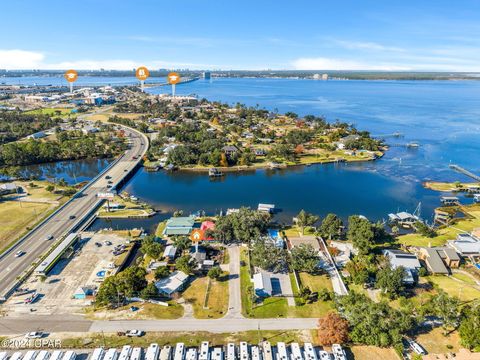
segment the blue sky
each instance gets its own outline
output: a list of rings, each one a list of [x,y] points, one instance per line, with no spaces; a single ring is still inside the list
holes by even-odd
[[[455,71],[480,71],[480,1],[474,0],[298,0],[294,1],[274,0],[175,0],[115,0],[17,0],[3,2],[0,14],[0,68],[15,69],[64,69],[68,68],[85,69],[129,69],[142,65],[154,68],[234,69],[414,70]]]

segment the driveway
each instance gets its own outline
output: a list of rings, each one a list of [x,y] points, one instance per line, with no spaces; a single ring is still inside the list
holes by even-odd
[[[241,299],[240,280],[240,245],[232,245],[228,247],[229,259],[228,269],[229,273],[229,305],[227,313],[224,318],[236,318],[240,319],[243,318],[242,311]]]

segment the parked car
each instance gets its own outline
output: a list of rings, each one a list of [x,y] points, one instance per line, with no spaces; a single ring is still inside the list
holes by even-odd
[[[425,349],[419,344],[413,340],[411,339],[407,339],[407,342],[412,351],[420,355],[426,355],[427,353]]]
[[[126,336],[133,337],[140,337],[144,335],[145,333],[144,331],[140,330],[133,329],[131,330],[126,331]]]
[[[76,216],[74,215],[70,215],[69,218],[71,220],[76,218]]]
[[[35,339],[42,338],[44,335],[44,333],[40,331],[36,332],[30,332],[25,335],[25,338],[30,339]]]
[[[54,238],[53,235],[49,234],[51,235],[47,235],[45,239],[45,240],[49,241],[47,240],[52,240]]]
[[[22,250],[20,250],[16,252],[14,256],[16,257],[20,257],[24,255],[26,252]]]

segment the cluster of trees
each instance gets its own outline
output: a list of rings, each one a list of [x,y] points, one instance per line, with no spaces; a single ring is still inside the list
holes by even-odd
[[[135,121],[131,119],[120,117],[116,115],[114,115],[108,119],[109,122],[127,126],[133,128],[137,129],[142,132],[146,133],[148,130],[148,126],[145,122],[141,121]]]
[[[22,142],[13,142],[0,146],[0,167],[7,166],[19,166],[65,160],[72,160],[88,158],[105,157],[113,157],[125,149],[124,142],[114,141],[109,137],[96,136],[94,133],[90,135],[81,137],[74,139],[61,139],[57,141],[41,141],[32,139]]]
[[[258,239],[266,232],[270,217],[268,214],[263,213],[245,207],[241,207],[238,212],[234,213],[218,218],[215,228],[212,232],[209,232],[208,236],[211,236],[217,240],[225,243],[242,242],[249,244]]]
[[[44,114],[29,114],[16,111],[0,111],[0,145],[5,143],[14,141],[40,131],[55,127],[61,120],[61,119],[57,117],[53,118]]]
[[[157,295],[157,290],[153,283],[149,285],[145,278],[146,274],[146,270],[144,268],[137,266],[132,266],[115,275],[107,277],[100,287],[96,299],[96,304],[100,305],[121,306],[125,302],[127,298],[141,296],[139,297],[151,298]]]
[[[372,250],[375,244],[389,242],[393,240],[392,236],[387,232],[382,223],[372,223],[366,218],[357,215],[353,215],[348,218],[348,226],[347,239],[351,241],[358,250],[360,255],[366,255]]]

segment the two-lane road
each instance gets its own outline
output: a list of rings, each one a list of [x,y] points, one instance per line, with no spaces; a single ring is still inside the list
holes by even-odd
[[[45,254],[58,238],[73,230],[84,221],[87,216],[101,204],[102,200],[97,198],[97,193],[109,191],[109,186],[115,188],[129,173],[135,169],[148,148],[148,140],[145,135],[131,129],[125,128],[125,133],[132,141],[130,148],[110,167],[100,176],[94,180],[71,200],[61,207],[49,218],[14,245],[0,257],[0,298],[6,298],[17,283],[19,277],[35,263],[37,263],[40,257]],[[15,254],[19,251],[25,251],[24,255],[16,258]],[[47,240],[48,236],[53,236],[54,240]]]

